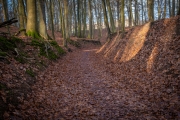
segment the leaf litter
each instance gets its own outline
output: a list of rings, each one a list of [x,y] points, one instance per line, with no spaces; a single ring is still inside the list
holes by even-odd
[[[179,46],[180,33],[179,35],[179,16],[173,18],[156,21],[150,24],[148,23],[143,26],[140,26],[130,29],[127,33],[124,39],[119,39],[117,35],[110,42],[105,44],[100,50],[98,46],[87,44],[82,48],[78,49],[72,48],[73,52],[67,54],[67,55],[48,66],[45,70],[39,72],[36,78],[36,83],[31,88],[32,91],[28,94],[26,99],[19,98],[22,103],[16,108],[11,107],[13,111],[11,117],[18,119],[50,119],[61,120],[98,119],[123,119],[136,119],[140,120],[149,119],[179,119],[180,115],[179,90],[180,71]],[[14,74],[12,70],[11,74],[6,73],[7,78],[11,79]],[[10,116],[9,113],[5,112],[3,117],[7,118]],[[148,28],[148,32],[142,32]],[[6,95],[2,93],[1,96]],[[19,69],[23,70],[24,67]]]

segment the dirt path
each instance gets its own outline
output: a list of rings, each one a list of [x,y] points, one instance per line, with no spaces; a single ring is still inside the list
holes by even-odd
[[[139,102],[139,96],[137,95],[130,89],[127,91],[126,85],[117,81],[121,78],[114,77],[106,68],[106,65],[103,66],[101,57],[95,53],[97,49],[92,48],[90,49],[83,49],[69,54],[62,59],[58,61],[51,66],[45,71],[42,72],[38,77],[38,81],[32,89],[33,89],[32,95],[29,95],[29,99],[21,106],[22,111],[18,111],[26,118],[47,119],[52,119],[59,120],[64,119],[71,120],[75,119],[79,120],[80,119],[115,119],[129,119],[131,118],[136,119],[146,117],[141,115],[141,114],[147,110],[143,109],[145,105]]]

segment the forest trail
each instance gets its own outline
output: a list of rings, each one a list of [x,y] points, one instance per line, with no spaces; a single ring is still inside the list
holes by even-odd
[[[145,105],[139,100],[137,95],[131,90],[127,90],[126,85],[117,81],[119,79],[124,79],[122,78],[115,78],[106,68],[106,64],[102,65],[102,57],[95,53],[98,49],[90,47],[92,48],[82,49],[71,53],[54,63],[38,76],[38,81],[32,88],[32,93],[27,100],[21,105],[22,111],[19,111],[24,117],[40,119],[63,119],[69,120],[78,119],[122,119],[137,118],[149,117],[143,115],[142,112],[147,112],[144,108]]]

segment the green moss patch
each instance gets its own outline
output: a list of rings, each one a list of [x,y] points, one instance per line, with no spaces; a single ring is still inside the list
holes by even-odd
[[[30,31],[30,30],[26,32],[26,35],[32,37],[32,38],[41,39],[40,35],[36,32],[34,31]]]
[[[13,49],[17,47],[17,44],[21,43],[21,44],[25,43],[20,39],[15,37],[12,37],[8,39],[4,37],[0,36],[0,49],[3,51],[15,50]]]
[[[49,42],[41,40],[32,40],[31,45],[34,46],[38,47],[39,49],[39,55],[47,57],[49,59],[54,60],[56,59],[61,55],[65,54],[65,51],[58,45],[56,41],[51,41]]]
[[[35,74],[32,69],[27,69],[26,72],[26,74],[30,75],[31,77],[35,77]]]

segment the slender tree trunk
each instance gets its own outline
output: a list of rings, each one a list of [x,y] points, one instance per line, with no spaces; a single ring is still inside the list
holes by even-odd
[[[118,31],[120,28],[120,21],[119,23],[120,19],[120,15],[118,14],[120,14],[120,10],[119,5],[120,7],[120,2],[121,1],[117,0],[117,15],[118,27]]]
[[[39,0],[41,6],[43,17],[43,19],[45,23],[46,24],[45,20],[46,21],[45,6],[45,0]]]
[[[65,22],[65,27],[66,35],[66,39],[64,39],[64,41],[63,46],[67,47],[67,39],[69,39],[69,35],[68,26],[68,0],[64,0],[64,7],[66,8],[64,8]]]
[[[121,26],[122,34],[122,38],[124,36],[125,28],[125,22],[124,9],[124,0],[121,0]]]
[[[24,16],[24,9],[23,0],[18,0],[18,4],[19,18],[19,28],[20,32],[21,30],[25,29],[25,24],[24,19],[25,21]],[[25,33],[23,30],[21,33],[21,35],[25,35]]]
[[[102,37],[101,36],[100,25],[99,17],[97,13],[97,6],[95,2],[95,0],[94,0],[95,6],[94,4],[95,8],[95,13],[97,21],[97,25],[98,33],[98,38]]]
[[[111,31],[114,32],[115,32],[116,28],[115,27],[114,21],[111,8],[110,3],[110,2],[111,1],[107,0],[106,1],[107,6],[110,19]]]
[[[102,35],[102,13],[101,15],[102,11],[101,13],[102,7],[101,5],[98,5],[98,15],[99,17],[98,16],[99,20],[100,33],[100,38]]]
[[[143,0],[141,0],[141,5],[142,11],[141,9],[142,13],[141,11],[142,17],[142,25],[144,22],[144,18],[143,14],[144,8]]]
[[[54,29],[54,22],[53,17],[54,19],[53,15],[54,13],[52,12],[54,11],[53,8],[54,8],[53,5],[54,7],[52,0],[50,0],[50,12],[51,20],[50,18],[51,23],[51,27],[52,35],[53,40],[55,40]]]
[[[80,3],[81,5],[81,0],[77,0],[77,8],[78,22],[78,37],[81,37],[81,16],[80,11],[81,13],[81,8]]]
[[[138,25],[139,15],[138,7],[138,3],[137,0],[135,0],[135,23],[134,21],[135,25]]]
[[[88,38],[91,38],[92,40],[92,13],[91,4],[91,0],[88,0],[88,5],[89,11],[88,9],[89,17],[89,33]]]
[[[162,14],[161,16],[162,13],[162,8],[161,10],[162,2],[161,0],[158,0],[158,19],[161,19]]]
[[[166,1],[168,0],[165,0],[164,3],[164,7],[163,18],[166,18]]]
[[[171,6],[171,0],[168,0],[169,10],[169,17],[172,17]]]
[[[179,0],[178,4],[179,2],[179,7],[177,15],[180,15],[180,0]]]
[[[75,0],[73,0],[73,4],[74,14],[74,19],[75,29],[74,27],[75,31],[75,36],[77,36],[77,23],[76,10],[76,4]]]
[[[44,15],[46,14],[43,14],[43,4],[44,4],[42,0],[37,0],[38,5],[37,3],[38,14],[39,20],[38,25],[38,29],[40,36],[46,39],[48,39],[47,30],[46,29],[46,25],[44,19],[45,21],[45,16]]]
[[[172,0],[172,16],[175,16],[175,0]]]
[[[4,21],[9,20],[8,11],[8,5],[7,0],[2,0],[3,6],[4,17]]]
[[[132,0],[129,0],[129,27],[132,27],[132,16],[133,18],[132,13]]]
[[[104,16],[104,22],[106,26],[108,34],[108,38],[110,38],[111,31],[110,30],[108,20],[107,14],[105,1],[103,0],[102,0],[102,4]]]
[[[85,35],[86,33],[86,0],[84,0],[84,7],[83,16],[84,14],[83,19],[83,37],[87,36]]]
[[[61,26],[63,39],[65,39],[66,34],[65,31],[65,27],[63,13],[63,7],[62,6],[64,5],[62,5],[60,0],[59,0],[59,4],[60,16]],[[63,43],[64,45],[65,40]]]
[[[154,9],[154,0],[148,0],[148,15],[149,21],[154,21],[154,11],[153,13]]]

